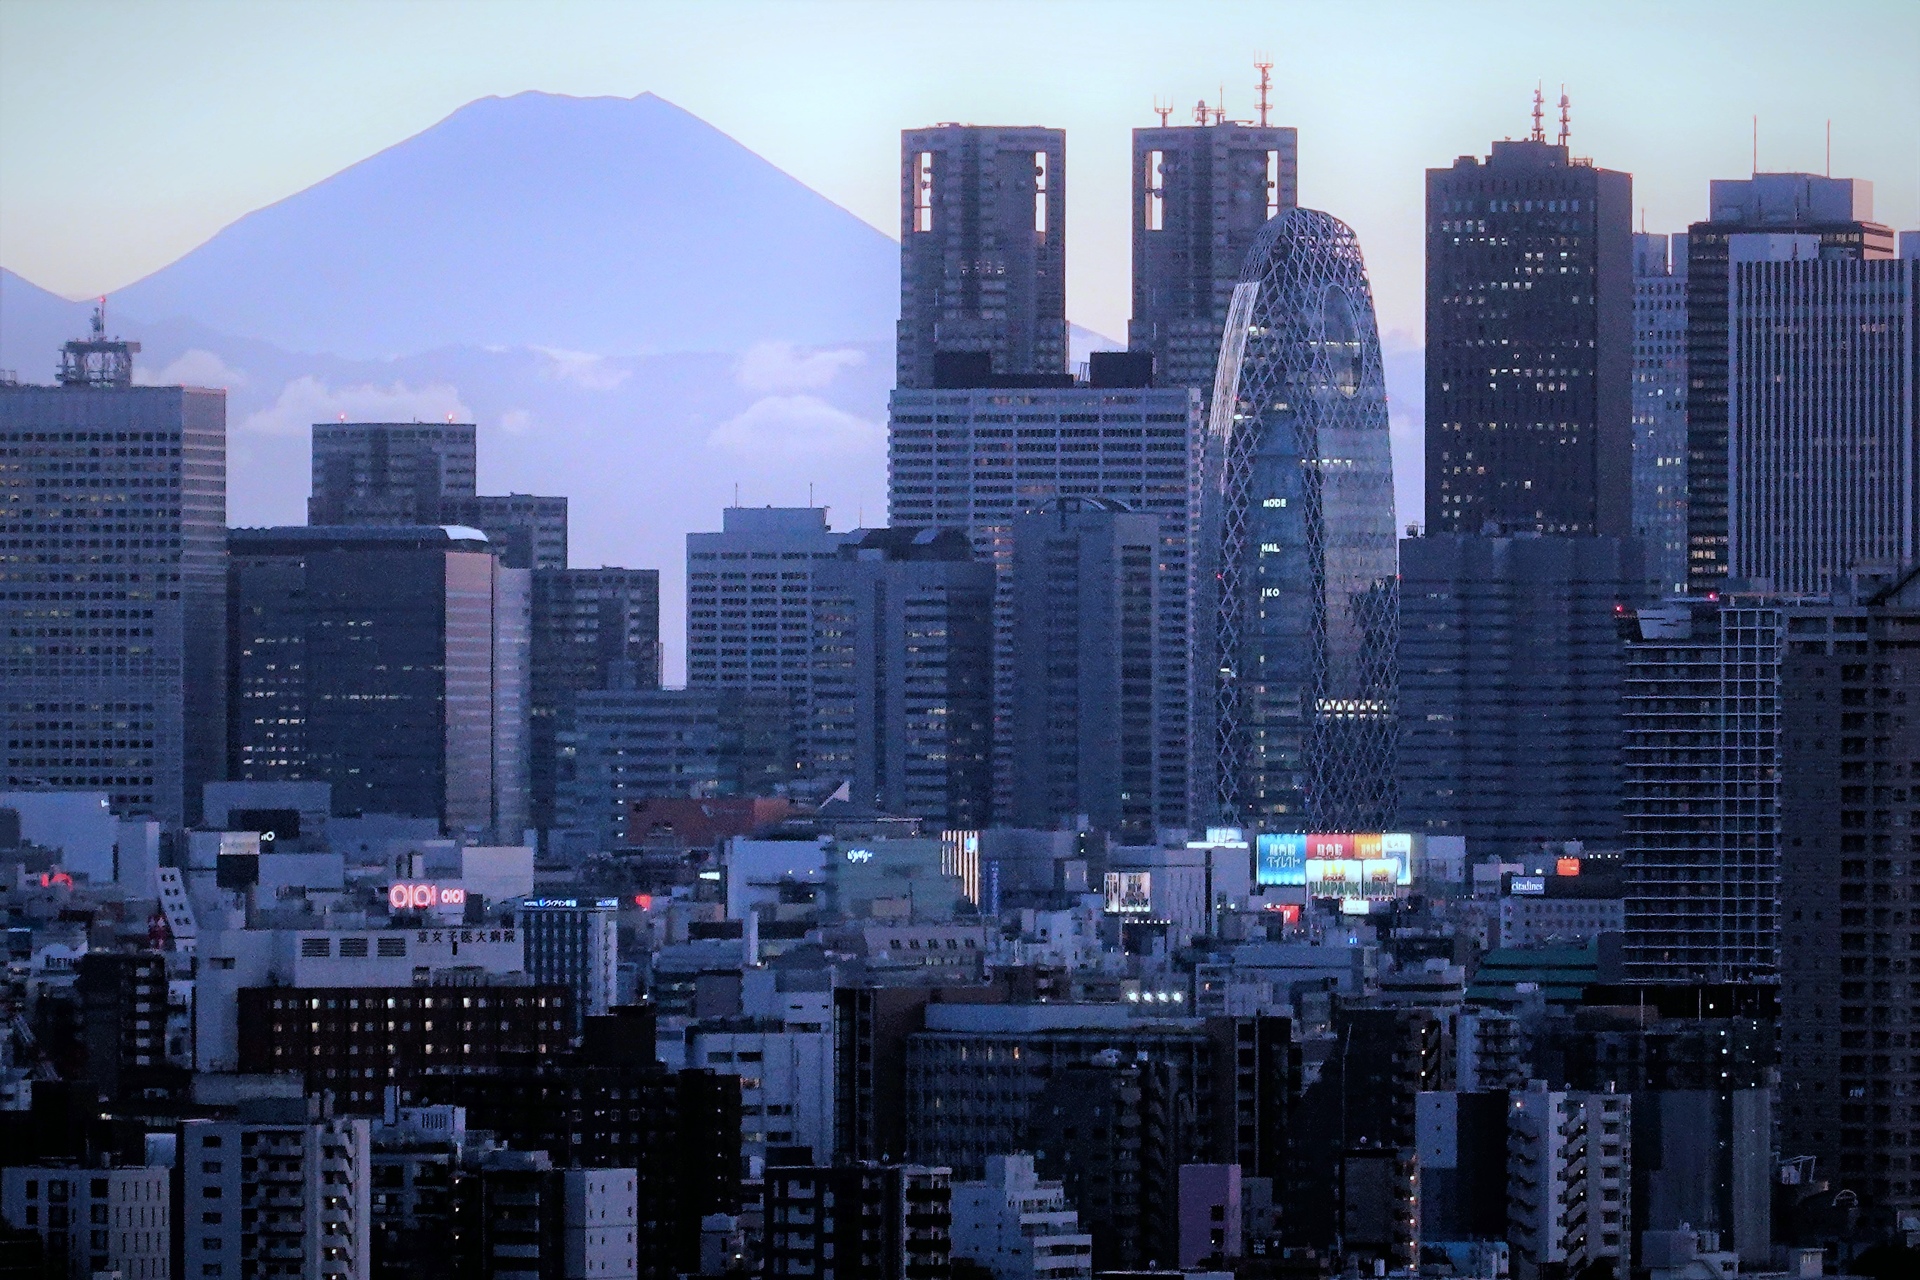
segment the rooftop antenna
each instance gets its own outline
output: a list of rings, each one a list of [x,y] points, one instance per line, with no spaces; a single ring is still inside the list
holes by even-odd
[[[1212,111],[1214,125],[1222,124],[1225,116],[1224,107],[1224,83],[1218,85],[1217,98],[1218,105]]]
[[[1831,179],[1831,166],[1832,122],[1830,118],[1826,122],[1826,159],[1825,176]]]
[[[1757,151],[1758,147],[1758,137],[1757,114],[1752,117],[1752,173],[1757,177],[1758,169]]]
[[[1545,142],[1544,123],[1544,100],[1542,88],[1542,84],[1537,83],[1532,110],[1532,130],[1530,134],[1530,141]]]
[[[1268,128],[1270,107],[1269,94],[1271,86],[1271,72],[1273,65],[1270,57],[1257,58],[1255,65],[1259,73],[1258,96],[1259,125]]]
[[[107,301],[106,295],[100,295],[91,317],[91,330],[92,340],[96,342],[104,340],[105,336],[105,316]]]
[[[1209,109],[1203,98],[1196,101],[1194,112],[1194,120],[1197,125],[1205,126],[1208,121]]]
[[[1162,106],[1157,95],[1155,95],[1153,111],[1160,117],[1160,128],[1168,128],[1169,117],[1173,109],[1171,105]]]
[[[1569,118],[1570,101],[1563,83],[1558,104],[1560,113],[1558,142],[1560,146],[1564,147],[1568,145],[1570,132],[1569,125]]]

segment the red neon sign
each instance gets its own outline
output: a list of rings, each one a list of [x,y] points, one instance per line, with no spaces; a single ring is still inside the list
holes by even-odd
[[[455,906],[464,905],[466,898],[465,889],[457,887],[443,887],[429,883],[394,883],[389,890],[389,909],[396,911],[429,909],[440,906]]]

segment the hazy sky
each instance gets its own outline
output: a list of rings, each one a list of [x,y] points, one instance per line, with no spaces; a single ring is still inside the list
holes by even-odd
[[[167,263],[235,219],[424,128],[476,97],[535,89],[583,95],[660,92],[889,233],[895,233],[898,129],[940,120],[1065,126],[1068,131],[1069,303],[1075,321],[1123,337],[1128,305],[1128,130],[1152,122],[1155,96],[1186,106],[1224,90],[1230,116],[1252,115],[1255,54],[1275,62],[1275,122],[1300,128],[1300,199],[1353,223],[1369,259],[1385,331],[1420,329],[1422,169],[1525,131],[1534,83],[1572,95],[1574,151],[1631,173],[1651,230],[1671,229],[1704,214],[1707,179],[1748,173],[1756,114],[1761,168],[1823,170],[1827,120],[1832,119],[1832,172],[1875,182],[1878,220],[1907,229],[1920,223],[1920,2],[1710,3],[1186,3],[623,3],[406,0],[244,3],[215,0],[0,0],[0,263],[70,297],[113,289]]]

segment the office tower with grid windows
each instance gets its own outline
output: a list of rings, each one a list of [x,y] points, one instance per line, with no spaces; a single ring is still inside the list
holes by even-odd
[[[1245,257],[1263,224],[1297,203],[1297,130],[1224,119],[1200,105],[1194,124],[1133,130],[1133,304],[1128,330],[1129,351],[1153,354],[1155,385],[1190,387],[1209,397],[1227,314]]]
[[[1487,160],[1462,155],[1451,167],[1426,171],[1426,526],[1429,531],[1478,533],[1487,524],[1559,534],[1623,536],[1631,531],[1633,300],[1630,176],[1570,155],[1564,118],[1559,143],[1548,143],[1536,109],[1536,128],[1528,140],[1494,142]]]
[[[1725,589],[1729,579],[1753,575],[1734,563],[1735,464],[1742,457],[1734,436],[1735,410],[1745,406],[1749,423],[1761,404],[1738,404],[1735,383],[1748,381],[1747,395],[1767,396],[1769,389],[1737,376],[1734,307],[1738,293],[1750,308],[1775,293],[1784,276],[1796,270],[1810,283],[1815,272],[1827,275],[1834,286],[1855,285],[1849,295],[1829,298],[1822,317],[1809,310],[1801,320],[1821,320],[1819,339],[1833,340],[1832,326],[1844,310],[1868,300],[1857,290],[1887,270],[1873,265],[1896,256],[1896,238],[1891,229],[1873,222],[1871,183],[1796,173],[1756,173],[1749,179],[1711,182],[1709,219],[1690,225],[1687,243],[1688,588],[1697,594]],[[1779,395],[1772,407],[1777,414],[1800,415],[1813,408],[1801,385],[1793,396]],[[1818,258],[1823,265],[1781,269],[1779,260]],[[1857,335],[1851,341],[1857,347],[1886,342],[1892,335]],[[1773,344],[1772,355],[1814,336],[1811,330],[1794,341]],[[1804,468],[1833,462],[1815,453],[1799,465]],[[1816,297],[1803,292],[1797,307],[1818,303]],[[1859,470],[1875,460],[1862,457]],[[1748,344],[1749,354],[1766,351]]]
[[[132,385],[134,343],[108,339],[98,312],[91,338],[65,344],[56,386],[0,381],[0,787],[102,790],[116,812],[180,823],[199,819],[202,784],[222,776],[225,752],[226,401],[223,390]]]
[[[1265,225],[1248,256],[1227,322],[1200,467],[1194,649],[1197,819],[1296,831],[1379,831],[1394,818],[1397,574],[1393,484],[1386,398],[1371,291],[1357,239],[1349,226],[1322,212],[1292,208]]]
[[[835,558],[847,535],[830,531],[826,508],[725,508],[721,531],[687,534],[687,688],[778,691],[791,701],[793,739],[803,751],[809,720],[807,701],[813,656],[813,568]]]
[[[527,820],[527,692],[531,574],[504,567],[478,531],[444,527],[301,527],[232,530],[229,536],[230,779],[252,781],[325,781],[339,812],[387,813],[435,819],[450,832],[519,842]]]
[[[1687,581],[1686,308],[1686,235],[1634,234],[1634,292],[1632,529],[1644,546],[1648,587],[1653,595],[1685,593]]]
[[[1011,814],[1013,790],[1013,549],[1015,520],[1057,497],[1112,500],[1159,520],[1155,631],[1154,824],[1180,828],[1189,824],[1192,611],[1189,548],[1193,544],[1193,491],[1200,427],[1200,397],[1190,387],[1104,386],[1098,361],[1093,382],[1084,386],[894,391],[890,410],[889,515],[895,525],[964,527],[978,556],[994,567],[994,813]]]
[[[1067,375],[1068,329],[1065,304],[1065,131],[1035,127],[974,126],[948,123],[903,131],[901,166],[901,310],[898,324],[896,385],[905,389],[934,387],[939,354],[984,353],[996,375]]]
[[[1648,605],[1622,619],[1627,641],[1623,726],[1622,832],[1627,883],[1625,974],[1631,980],[1737,982],[1769,978],[1778,971],[1780,646],[1784,602],[1777,597],[1729,595],[1714,599],[1686,597]]]

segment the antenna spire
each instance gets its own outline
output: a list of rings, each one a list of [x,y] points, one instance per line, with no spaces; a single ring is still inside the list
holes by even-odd
[[[1168,128],[1168,121],[1173,107],[1170,105],[1162,106],[1158,95],[1155,95],[1153,111],[1160,117],[1160,128]]]
[[[1196,125],[1205,126],[1208,122],[1209,109],[1203,98],[1196,101],[1194,112],[1194,121]]]
[[[1543,84],[1537,82],[1532,111],[1532,128],[1529,141],[1544,143],[1545,139],[1544,124],[1544,107]]]
[[[1218,104],[1212,111],[1214,125],[1220,125],[1224,120],[1225,115],[1224,108],[1224,83],[1218,86]]]
[[[1269,126],[1271,75],[1273,64],[1270,57],[1257,58],[1255,65],[1259,73],[1258,94],[1258,117],[1260,126],[1264,128]]]
[[[1563,147],[1567,146],[1569,141],[1570,100],[1566,92],[1566,88],[1563,83],[1558,104],[1559,110],[1559,127],[1558,144]]]

